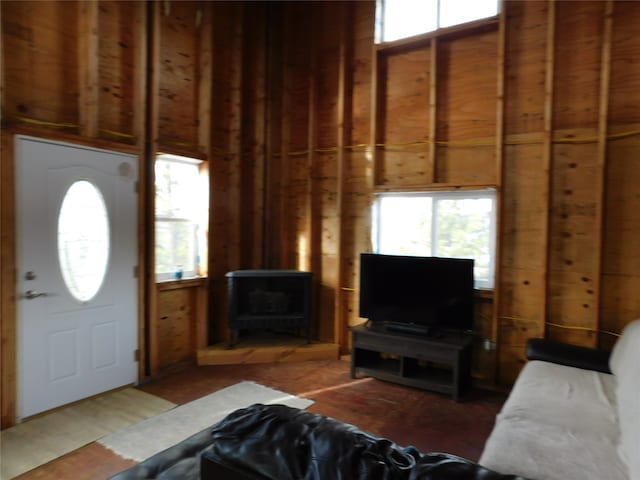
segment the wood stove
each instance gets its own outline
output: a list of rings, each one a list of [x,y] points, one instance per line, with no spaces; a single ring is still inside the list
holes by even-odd
[[[240,330],[276,329],[306,329],[307,342],[311,341],[310,331],[311,303],[311,273],[294,270],[270,270],[239,270],[226,273],[228,284],[228,301],[229,308],[228,315],[230,334],[229,346],[232,347],[237,343]]]

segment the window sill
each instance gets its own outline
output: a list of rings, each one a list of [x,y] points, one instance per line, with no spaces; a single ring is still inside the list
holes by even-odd
[[[173,279],[156,281],[156,284],[159,291],[187,288],[199,287],[206,285],[208,281],[208,277],[201,277],[185,277],[181,279]]]
[[[492,289],[486,289],[488,288],[480,289],[476,288],[475,290],[474,288],[474,298],[478,299],[489,300],[493,300],[494,296],[494,290]]]

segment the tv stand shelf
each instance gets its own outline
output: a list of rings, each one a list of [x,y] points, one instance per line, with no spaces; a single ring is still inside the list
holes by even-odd
[[[359,374],[427,390],[448,394],[456,401],[470,383],[470,372],[472,337],[464,333],[446,333],[436,336],[423,336],[361,325],[352,328],[351,378],[355,378]]]

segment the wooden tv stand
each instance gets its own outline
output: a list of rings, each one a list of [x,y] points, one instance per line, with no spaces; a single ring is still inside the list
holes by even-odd
[[[379,379],[451,395],[454,400],[458,401],[462,393],[470,384],[470,375],[472,335],[464,333],[446,333],[436,336],[422,336],[359,325],[351,329],[352,336],[351,377],[355,379],[357,374],[374,377]]]

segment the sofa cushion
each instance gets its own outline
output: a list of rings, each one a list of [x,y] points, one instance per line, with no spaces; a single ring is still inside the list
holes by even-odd
[[[592,479],[629,480],[627,466],[618,458],[617,449],[620,434],[615,409],[615,394],[616,382],[613,375],[539,361],[529,361],[521,372],[508,399],[496,420],[496,425],[487,442],[479,463],[489,468],[542,480],[583,480]]]
[[[631,322],[625,326],[619,339],[615,344],[610,357],[610,367],[612,372],[617,376],[623,375],[630,371],[637,371],[640,360],[640,319]]]
[[[562,427],[589,431],[596,430],[613,437],[619,436],[615,396],[616,381],[613,375],[540,361],[530,361],[525,365],[499,415],[501,417],[524,417],[544,423],[551,423]]]
[[[610,361],[611,368],[616,377],[617,383],[616,392],[617,404],[621,433],[621,439],[619,451],[621,457],[628,465],[631,478],[636,479],[640,478],[640,320],[635,320],[625,327],[620,338],[614,347]]]

